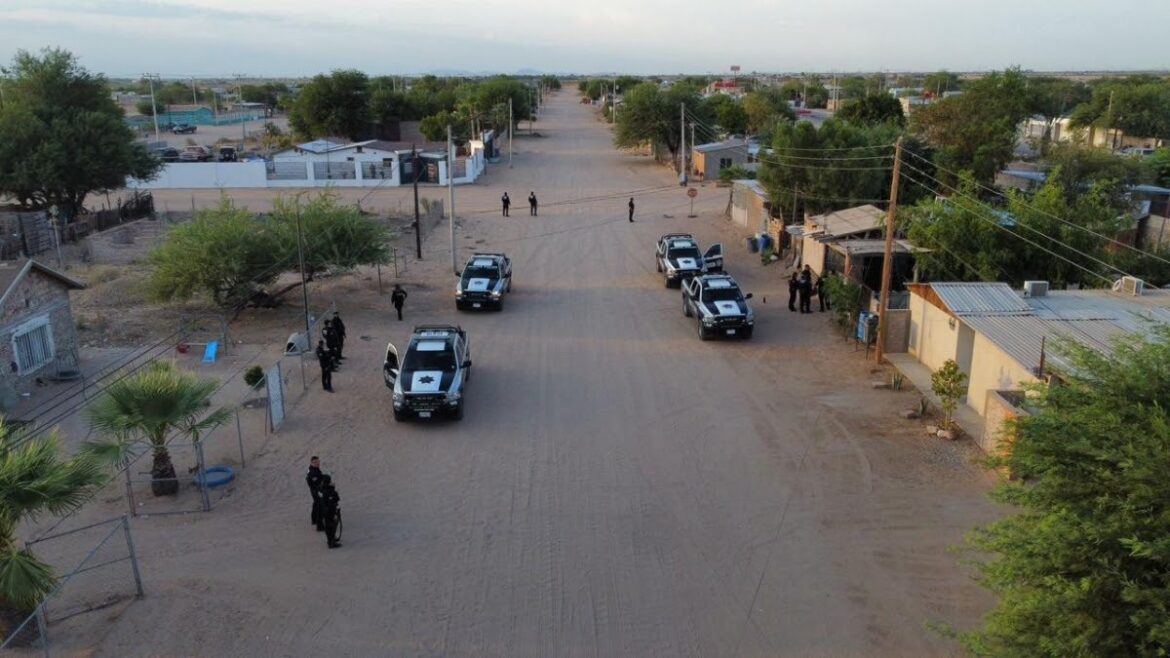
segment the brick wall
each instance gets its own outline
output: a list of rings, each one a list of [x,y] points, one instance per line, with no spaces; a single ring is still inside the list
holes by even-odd
[[[34,388],[36,377],[45,377],[56,372],[55,361],[72,363],[77,343],[74,323],[69,302],[68,289],[59,281],[32,269],[12,290],[0,311],[0,366],[5,384],[19,392],[26,392]],[[24,323],[44,316],[48,316],[54,343],[54,360],[33,372],[22,375],[17,374],[15,366],[16,360],[13,351],[13,333]]]

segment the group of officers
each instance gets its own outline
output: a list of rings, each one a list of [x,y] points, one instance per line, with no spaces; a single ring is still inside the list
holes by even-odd
[[[331,476],[322,472],[320,468],[320,461],[318,456],[312,456],[306,475],[306,480],[312,499],[311,523],[315,526],[316,530],[326,534],[328,548],[337,548],[341,546],[338,536],[340,520],[339,494],[332,482]]]

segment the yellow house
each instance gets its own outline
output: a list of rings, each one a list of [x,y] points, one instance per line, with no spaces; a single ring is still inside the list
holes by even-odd
[[[910,322],[906,355],[891,355],[890,360],[920,386],[929,390],[929,374],[952,358],[969,378],[962,410],[978,419],[981,431],[965,428],[987,452],[995,450],[1003,419],[1022,412],[1015,404],[1024,385],[1040,382],[1068,367],[1054,348],[1059,337],[1107,352],[1113,348],[1113,340],[1126,335],[1148,331],[1150,322],[1170,323],[1170,290],[1146,289],[1136,279],[1125,278],[1114,290],[1077,290],[1049,291],[1047,282],[1027,282],[1024,292],[1015,290],[1005,283],[946,283],[910,284]]]

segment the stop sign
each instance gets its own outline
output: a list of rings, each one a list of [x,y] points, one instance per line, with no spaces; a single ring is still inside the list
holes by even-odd
[[[688,197],[693,198],[697,197],[698,195],[698,190],[695,188],[688,188],[687,193]]]

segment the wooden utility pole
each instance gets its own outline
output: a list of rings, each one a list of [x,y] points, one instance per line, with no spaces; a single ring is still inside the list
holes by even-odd
[[[885,241],[881,288],[879,300],[878,332],[876,350],[876,363],[881,364],[884,354],[884,344],[886,337],[888,323],[887,319],[893,263],[894,227],[900,179],[901,160],[903,139],[899,137],[896,143],[888,212],[885,229]]]
[[[447,139],[448,159],[447,175],[448,189],[448,211],[450,238],[451,257],[453,272],[458,273],[459,269],[457,259],[455,228],[454,188],[453,184],[456,155],[452,133],[452,126],[448,123],[447,130]]]

